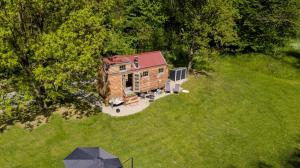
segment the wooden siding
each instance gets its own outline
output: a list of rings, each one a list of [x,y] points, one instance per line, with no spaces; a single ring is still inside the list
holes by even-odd
[[[107,72],[108,74],[109,85],[111,93],[109,97],[111,98],[114,97],[123,97],[124,92],[123,83],[123,75],[128,74],[129,71],[130,73],[131,65],[132,64],[128,63],[126,64],[118,64],[110,66]],[[124,71],[120,71],[119,67],[122,65],[126,65],[126,70]]]
[[[139,71],[141,75],[144,71],[148,71],[148,76],[144,77],[144,76],[141,77],[140,84],[140,92],[146,92],[151,90],[160,88],[164,88],[166,81],[167,83],[168,77],[168,70],[167,66],[160,66],[151,68],[147,69],[144,69],[140,71]],[[164,68],[164,72],[160,74],[158,72],[159,68]]]
[[[118,74],[122,73],[123,74],[128,73],[128,70],[129,72],[131,68],[131,64],[129,63],[125,64],[121,64],[111,65],[108,70],[107,72],[109,75],[112,74]],[[119,67],[122,65],[126,65],[126,70],[122,71],[120,71]]]
[[[119,75],[110,75],[108,76],[109,84],[110,91],[111,93],[109,97],[111,98],[114,97],[123,97],[123,89],[122,74],[117,74]]]
[[[134,73],[132,74],[137,73],[141,75],[144,71],[148,71],[148,76],[144,77],[145,76],[141,76],[140,81],[140,92],[147,92],[153,90],[153,89],[164,88],[166,83],[168,79],[168,67],[165,65],[154,67],[149,68],[136,71],[130,71],[131,66],[130,64],[126,64],[126,71],[121,71],[120,73],[119,66],[121,65],[115,65],[110,67],[107,73],[108,73],[109,86],[111,91],[110,98],[115,97],[123,97],[124,92],[123,89],[124,89],[123,82],[123,75]],[[163,73],[159,73],[159,72],[160,67],[164,69]]]

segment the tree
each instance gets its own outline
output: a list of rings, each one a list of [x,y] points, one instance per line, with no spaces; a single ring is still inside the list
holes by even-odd
[[[78,7],[80,3],[74,3],[72,2],[69,4],[65,1],[54,2],[21,0],[11,1],[5,0],[1,1],[0,20],[0,44],[1,74],[10,80],[10,82],[19,89],[21,88],[31,94],[35,99],[41,108],[45,108],[46,106],[45,102],[46,96],[45,86],[40,81],[35,78],[34,70],[36,67],[36,57],[35,52],[32,47],[40,38],[42,34],[56,28],[63,20],[62,15],[62,9],[66,13],[70,12],[74,8]]]
[[[123,12],[122,17],[119,22],[117,28],[122,31],[123,36],[129,39],[132,43],[132,48],[133,48],[139,51],[137,52],[154,50],[163,48],[164,42],[164,32],[163,25],[167,17],[164,15],[162,5],[159,1],[145,0],[124,0],[124,2],[121,6]]]
[[[209,52],[206,51],[215,48],[220,48],[227,43],[234,42],[237,38],[235,30],[235,19],[237,16],[237,11],[233,7],[232,1],[211,0],[209,1],[202,0],[204,1],[187,0],[183,1],[169,1],[169,3],[165,6],[169,6],[169,10],[167,10],[170,20],[166,23],[169,30],[169,37],[173,37],[170,45],[174,46],[175,50],[180,50],[180,53],[182,53],[187,61],[188,70],[192,70],[193,64],[198,63],[204,60],[203,58],[208,56],[204,54]]]
[[[70,93],[75,93],[80,89],[95,90],[91,81],[95,76],[101,55],[105,55],[111,53],[123,53],[130,49],[129,45],[118,32],[113,30],[110,22],[107,22],[107,15],[114,6],[114,2],[110,1],[91,1],[85,2],[68,0],[55,2],[41,1],[18,0],[16,1],[5,1],[0,11],[0,52],[1,76],[3,76],[18,90],[32,96],[32,99],[36,100],[41,109],[45,109],[50,104],[58,100],[62,100]],[[117,39],[119,47],[114,47]]]
[[[284,1],[280,0],[240,0],[235,2],[241,16],[237,22],[238,26],[238,34],[241,40],[240,47],[245,51],[249,52],[250,51],[254,52],[258,51],[261,52],[270,51],[276,47],[285,45],[287,38],[295,36],[298,25],[297,27],[297,21],[299,18],[299,0],[288,0]]]

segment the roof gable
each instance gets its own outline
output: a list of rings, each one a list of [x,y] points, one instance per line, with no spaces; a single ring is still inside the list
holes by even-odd
[[[99,148],[100,147],[88,147],[82,148],[84,147],[78,147],[70,154],[65,159],[65,160],[69,160],[78,159],[85,160],[96,159],[100,157],[104,159],[108,159],[117,158],[117,157],[112,155],[104,150]]]
[[[116,55],[118,56],[106,57],[108,58],[103,58],[103,62],[107,64],[108,65],[119,64],[130,63],[130,60],[124,56],[122,56]]]
[[[131,63],[133,71],[134,70],[143,69],[153,67],[164,65],[167,65],[166,61],[161,52],[159,51],[154,51],[152,52],[148,52],[137,54],[126,56],[113,56],[108,58],[104,58],[103,61],[105,63],[109,65],[120,64]],[[139,67],[135,67],[134,64],[134,60],[136,56],[138,59],[138,61]]]
[[[93,159],[98,157],[98,150],[100,149],[96,148],[81,148],[79,147],[75,149],[70,155],[65,158],[65,160],[71,160],[75,159],[88,160]]]
[[[138,57],[138,61],[139,67],[135,69],[143,69],[157,66],[166,65],[168,65],[167,64],[161,52],[159,51],[156,51],[152,52],[148,52],[135,55],[128,56],[132,64],[134,63],[134,59],[136,55]]]

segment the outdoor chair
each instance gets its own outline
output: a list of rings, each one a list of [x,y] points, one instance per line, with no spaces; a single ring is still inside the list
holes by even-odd
[[[149,99],[153,99],[154,100],[155,99],[155,95],[153,94],[152,93],[149,97]]]
[[[157,89],[155,93],[156,94],[158,95],[162,93],[162,90],[158,89]]]
[[[166,93],[170,93],[171,92],[170,83],[171,82],[167,82],[165,86],[165,91]]]
[[[180,89],[180,84],[175,84],[175,89],[174,87],[173,92],[178,94]]]
[[[140,93],[140,97],[144,99],[146,98],[146,94],[142,93]]]

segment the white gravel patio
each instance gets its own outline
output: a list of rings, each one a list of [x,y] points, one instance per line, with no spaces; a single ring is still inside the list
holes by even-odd
[[[109,114],[109,115],[117,117],[126,116],[134,114],[139,112],[143,110],[149,106],[150,105],[149,98],[144,98],[144,99],[139,97],[139,99],[138,103],[131,104],[127,105],[123,105],[117,106],[112,108],[111,106],[104,106],[103,109],[103,113]],[[155,95],[155,100],[165,96],[168,94],[163,93],[159,95]],[[116,109],[120,109],[120,112],[118,113],[117,114]]]
[[[148,107],[151,103],[149,102],[149,98],[140,98],[139,96],[139,99],[138,103],[136,103],[128,105],[122,105],[115,107],[112,108],[111,106],[103,106],[102,111],[102,112],[107,114],[111,116],[118,117],[126,116],[135,114],[142,111]],[[174,93],[162,93],[160,94],[156,94],[155,97],[154,101],[165,96],[173,94]],[[188,80],[183,80],[181,81],[176,81],[178,82],[171,81],[170,85],[172,89],[174,88],[175,84],[181,84]],[[120,112],[118,113],[115,111],[120,108]],[[182,87],[180,87],[180,92],[182,89]]]

